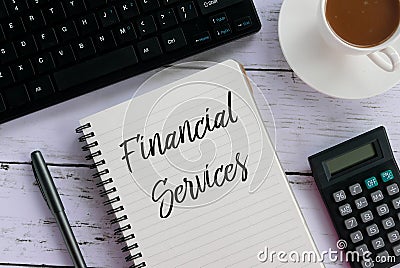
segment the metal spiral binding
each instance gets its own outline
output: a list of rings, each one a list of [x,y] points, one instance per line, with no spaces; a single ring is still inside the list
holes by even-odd
[[[112,178],[108,178],[97,183],[96,186],[103,189],[99,193],[101,197],[108,196],[108,200],[104,202],[104,205],[107,206],[121,201],[120,197],[118,196],[109,199],[109,195],[118,191],[116,187],[112,187],[107,190],[103,187],[106,185],[110,185],[114,182]],[[114,234],[117,235],[121,234],[125,231],[132,229],[131,225],[127,224],[123,226],[123,222],[128,220],[127,214],[111,220],[111,224],[117,224],[120,226],[114,230]],[[135,239],[135,234],[130,234],[126,236],[123,236],[116,240],[116,244],[126,243],[127,245],[120,249],[123,252],[129,252],[138,248],[139,247],[137,243],[130,244],[129,246],[127,242]],[[84,134],[85,129],[91,128],[91,123],[86,123],[76,129],[76,133],[83,134],[79,139],[79,142],[86,142],[90,138],[95,137],[95,132],[89,132],[88,134]],[[126,262],[134,262],[129,268],[139,268],[146,267],[146,263],[142,262],[135,264],[137,260],[143,257],[141,252],[137,252],[136,254],[132,255],[130,254],[125,258]],[[94,178],[98,178],[109,173],[108,169],[101,170],[98,168],[106,164],[105,160],[103,159],[90,165],[90,169],[97,169],[98,171],[92,175]],[[90,143],[86,143],[82,148],[83,151],[89,151],[93,148],[98,146],[98,141],[94,141]],[[107,211],[107,215],[115,215],[115,213],[120,212],[125,210],[122,205]],[[85,157],[86,160],[91,160],[103,154],[98,150],[90,154]]]

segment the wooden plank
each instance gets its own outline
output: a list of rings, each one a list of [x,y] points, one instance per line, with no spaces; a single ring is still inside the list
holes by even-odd
[[[0,214],[1,222],[0,245],[2,252],[0,259],[0,263],[16,263],[30,265],[71,265],[71,261],[56,224],[40,193],[32,174],[31,166],[23,164],[3,164],[0,170],[0,185],[2,189],[0,193]],[[92,170],[84,167],[49,167],[59,191],[72,227],[88,265],[92,267],[125,267],[123,261],[125,254],[120,252],[120,247],[114,243],[116,237],[113,233],[114,226],[109,225],[110,216],[106,215],[107,208],[103,207],[102,203],[105,199],[98,195],[98,190],[95,185],[96,181],[91,178]],[[289,180],[315,240],[320,250],[326,250],[330,247],[335,248],[336,238],[335,233],[312,178],[304,176],[289,176]]]
[[[0,243],[2,250],[0,257],[0,263],[8,263],[60,265],[72,265],[71,261],[55,221],[42,196],[33,176],[30,165],[12,165],[2,164],[0,171],[0,185],[2,189],[0,196],[0,216],[1,222]],[[92,170],[88,168],[62,167],[51,167],[50,170],[54,178],[73,230],[88,265],[92,267],[124,267],[123,261],[125,256],[114,242],[117,237],[112,233],[115,226],[111,226],[109,222],[111,217],[106,215],[106,209],[101,203],[105,200],[98,195],[98,190],[95,186],[95,182],[91,177]]]

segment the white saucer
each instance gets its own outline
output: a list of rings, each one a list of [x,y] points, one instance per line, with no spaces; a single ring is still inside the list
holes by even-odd
[[[317,9],[319,4],[319,0],[285,0],[282,5],[279,20],[279,37],[282,50],[287,61],[293,70],[303,81],[316,90],[333,97],[348,99],[358,99],[371,97],[383,93],[397,84],[400,80],[400,71],[391,73],[384,71],[378,67],[366,56],[356,56],[342,55],[330,49],[325,43],[319,34],[316,22]],[[400,39],[392,46],[398,51],[400,51]]]

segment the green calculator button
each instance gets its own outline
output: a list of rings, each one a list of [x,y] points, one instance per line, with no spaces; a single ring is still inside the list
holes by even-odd
[[[367,187],[367,189],[371,189],[377,186],[378,186],[378,182],[376,178],[377,177],[371,177],[367,179],[366,178],[365,183]]]
[[[394,176],[392,171],[390,170],[386,170],[388,171],[385,171],[380,174],[383,181],[384,182],[390,181],[390,180],[394,179]]]

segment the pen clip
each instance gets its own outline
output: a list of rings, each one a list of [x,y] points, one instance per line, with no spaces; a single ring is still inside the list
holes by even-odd
[[[51,211],[51,209],[48,203],[47,199],[45,195],[42,187],[37,175],[37,172],[34,164],[31,161],[32,167],[32,171],[33,169],[34,176],[39,187],[41,193],[46,203],[46,204],[49,208]]]

